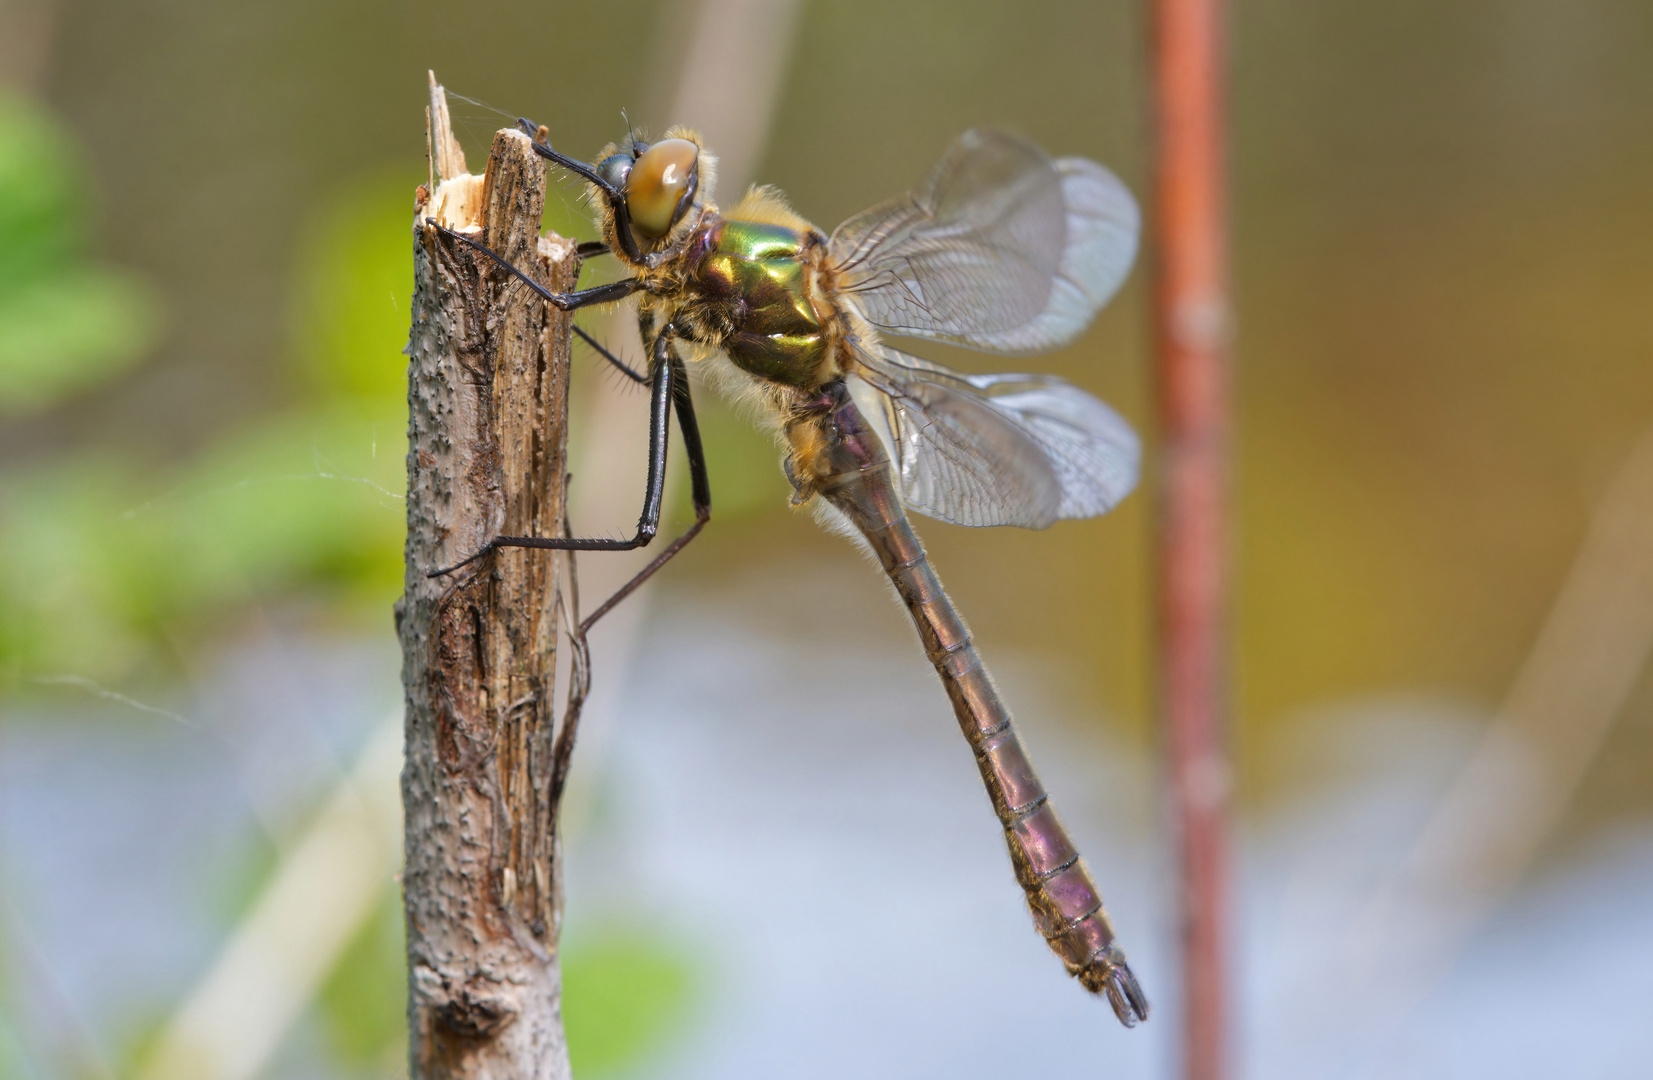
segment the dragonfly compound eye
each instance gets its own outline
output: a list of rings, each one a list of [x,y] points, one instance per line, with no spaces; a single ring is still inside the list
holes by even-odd
[[[626,181],[627,206],[634,231],[641,236],[654,239],[664,236],[681,217],[691,202],[697,186],[698,146],[692,141],[676,138],[663,140],[652,145],[633,163]]]

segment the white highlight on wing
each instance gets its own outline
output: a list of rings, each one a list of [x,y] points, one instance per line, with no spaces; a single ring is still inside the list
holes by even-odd
[[[968,131],[952,144],[918,188],[845,221],[829,242],[844,287],[871,323],[889,333],[943,340],[989,352],[1026,353],[1054,349],[1075,339],[1124,280],[1135,257],[1140,220],[1135,201],[1123,184],[1101,165],[1078,157],[1052,161],[1036,144],[1003,132]]]

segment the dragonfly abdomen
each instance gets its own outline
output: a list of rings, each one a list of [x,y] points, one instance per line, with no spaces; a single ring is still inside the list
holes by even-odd
[[[1147,1004],[1118,947],[1098,890],[1020,742],[1007,709],[958,614],[909,526],[906,530],[924,561],[892,571],[889,575],[905,601],[977,760],[978,768],[1003,830],[1017,881],[1023,889],[1037,928],[1074,976],[1090,991],[1107,995],[1120,1019],[1129,1026],[1146,1016]]]
[[[828,445],[819,460],[830,465],[830,473],[813,477],[818,493],[846,515],[866,538],[907,607],[928,656],[948,693],[1004,832],[1016,878],[1024,891],[1038,929],[1072,974],[1091,992],[1106,995],[1120,1020],[1130,1027],[1147,1015],[1148,1005],[1120,950],[1097,889],[1019,741],[1008,710],[974,646],[970,633],[942,585],[896,494],[887,454],[846,395],[819,431]]]

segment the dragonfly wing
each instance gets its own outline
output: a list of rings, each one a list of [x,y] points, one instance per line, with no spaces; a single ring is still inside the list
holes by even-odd
[[[834,233],[829,248],[840,273],[840,285],[871,323],[888,332],[947,341],[994,353],[1031,353],[1058,347],[1075,339],[1125,279],[1135,255],[1139,225],[1137,204],[1122,183],[1102,166],[1081,158],[1050,159],[1035,143],[1004,132],[972,130],[954,142],[917,189],[845,221]]]
[[[1140,453],[1139,441],[1127,422],[1094,396],[1056,377],[1020,374],[967,375],[887,347],[858,350],[858,378],[850,380],[858,404],[885,436],[901,497],[908,507],[938,520],[969,526],[1012,525],[1040,529],[1059,519],[1092,517],[1111,509],[1135,487]]]

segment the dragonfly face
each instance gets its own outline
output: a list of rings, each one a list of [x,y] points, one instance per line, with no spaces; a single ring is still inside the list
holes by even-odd
[[[641,246],[652,245],[668,234],[683,218],[692,205],[699,186],[699,144],[683,138],[667,138],[652,145],[633,139],[627,152],[617,152],[604,157],[596,167],[596,173],[623,193],[631,237]]]
[[[593,188],[607,250],[634,273],[625,281],[572,294],[551,294],[512,269],[563,310],[634,295],[652,370],[630,375],[653,386],[649,488],[635,541],[500,537],[493,545],[597,549],[647,544],[658,521],[669,409],[675,407],[690,463],[698,521],[637,579],[651,574],[710,518],[710,494],[680,346],[737,390],[767,406],[784,445],[795,501],[848,524],[866,540],[900,595],[975,754],[1039,932],[1084,987],[1106,997],[1127,1027],[1147,1016],[1148,1005],[1118,946],[1095,884],[1054,811],[1011,726],[1011,718],[907,518],[909,509],[957,525],[1045,527],[1059,519],[1092,517],[1111,508],[1135,486],[1139,445],[1129,426],[1101,401],[1059,378],[1030,374],[965,374],[895,349],[888,335],[938,340],[993,353],[1025,354],[1054,349],[1075,339],[1127,275],[1135,253],[1139,217],[1130,193],[1104,168],[1081,158],[1052,159],[1032,143],[1007,133],[972,130],[955,141],[919,186],[824,233],[794,212],[774,189],[753,188],[725,215],[712,201],[714,160],[691,130],[672,128],[660,142],[610,145],[590,167],[536,142],[536,152],[586,178]]]

